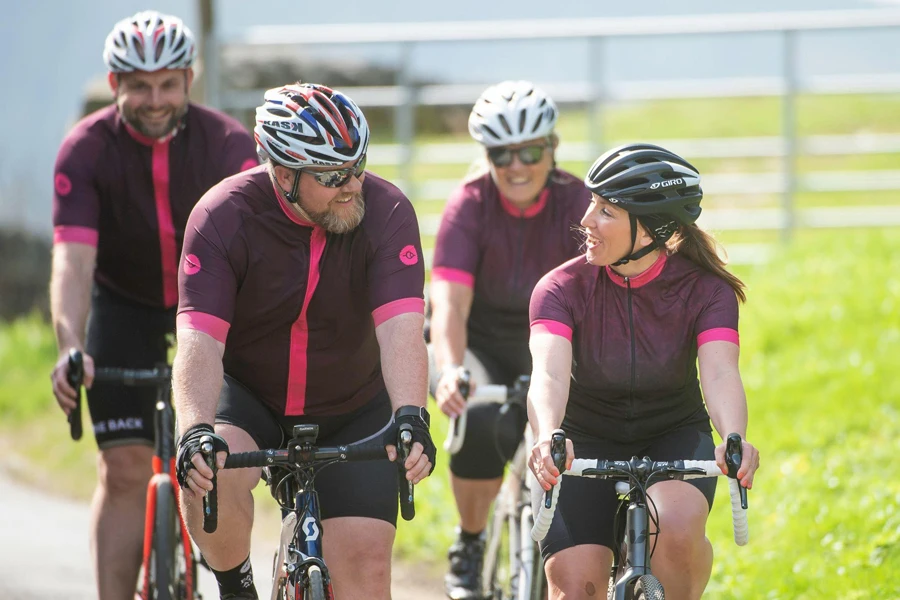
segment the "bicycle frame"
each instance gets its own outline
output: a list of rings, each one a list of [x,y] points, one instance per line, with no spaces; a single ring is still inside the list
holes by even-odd
[[[623,600],[630,599],[633,595],[634,588],[640,577],[651,573],[650,564],[651,551],[648,508],[642,493],[633,487],[628,493],[629,499],[625,510],[626,520],[623,539],[616,539],[617,548],[625,546],[625,558],[624,571],[616,577],[619,565],[618,553],[614,556],[613,567],[614,588],[612,598],[616,600]]]

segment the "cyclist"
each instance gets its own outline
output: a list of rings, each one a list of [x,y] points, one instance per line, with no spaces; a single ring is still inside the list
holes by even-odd
[[[67,414],[75,407],[75,392],[66,381],[66,358],[69,348],[84,350],[88,404],[99,449],[98,480],[92,506],[92,546],[100,599],[132,597],[141,560],[146,489],[151,473],[154,389],[138,390],[108,383],[91,388],[95,362],[109,367],[149,368],[166,359],[165,333],[174,331],[179,253],[189,212],[203,193],[221,179],[257,164],[253,140],[239,122],[223,114],[188,102],[197,47],[191,31],[176,17],[147,10],[116,23],[107,37],[103,54],[115,103],[83,118],[65,138],[58,153],[55,170],[53,271],[50,284],[52,317],[60,356],[51,375],[55,398]]]
[[[425,403],[427,393],[427,355],[422,335],[424,274],[418,225],[411,202],[393,185],[365,169],[369,130],[364,114],[348,96],[320,85],[299,83],[269,90],[256,113],[255,136],[264,165],[224,181],[207,193],[191,214],[181,270],[177,352],[174,367],[174,391],[180,436],[177,467],[188,526],[204,557],[217,573],[222,598],[257,598],[248,561],[253,510],[251,490],[260,479],[258,469],[219,471],[218,482],[219,531],[211,535],[203,533],[199,497],[212,487],[212,474],[198,451],[200,437],[215,432],[216,448],[235,452],[282,447],[297,423],[318,423],[322,445],[337,445],[382,435],[393,461],[397,424],[408,423],[413,426],[413,449],[405,464],[409,481],[418,482],[432,472],[435,458]],[[334,579],[335,597],[390,598],[390,561],[398,508],[396,467],[388,462],[344,463],[327,468],[316,477],[324,528],[324,558]],[[218,452],[220,466],[226,452]]]
[[[461,364],[470,370],[473,383],[512,385],[517,377],[532,370],[528,346],[528,304],[534,284],[550,269],[580,253],[580,237],[573,231],[590,202],[590,195],[579,179],[555,166],[557,108],[549,96],[528,81],[505,81],[488,88],[475,103],[469,118],[469,134],[486,148],[488,168],[464,181],[447,201],[436,241],[430,291],[431,390],[440,409],[449,416],[458,416],[467,408],[457,386],[457,369]],[[483,534],[492,502],[500,488],[505,464],[522,437],[526,415],[509,414],[500,425],[504,441],[496,444],[495,425],[500,417],[498,404],[474,404],[468,408],[466,433],[461,450],[450,459],[451,482],[459,516],[458,537],[449,550],[450,567],[444,582],[449,598],[480,598],[480,579],[484,545]]]
[[[550,432],[562,426],[569,438],[568,465],[574,455],[626,460],[634,455],[658,460],[715,459],[724,472],[724,444],[714,446],[709,418],[723,438],[733,431],[746,438],[748,411],[738,366],[738,301],[745,301],[744,284],[728,271],[716,252],[716,240],[696,226],[702,195],[699,173],[688,162],[668,150],[648,144],[629,144],[608,151],[593,164],[584,180],[594,198],[581,223],[586,244],[585,254],[552,270],[536,286],[530,305],[531,333],[530,346],[534,364],[529,395],[529,417],[536,439],[529,465],[545,491],[560,477],[549,455]],[[567,477],[550,530],[541,547],[552,597],[585,598],[604,594],[614,545],[613,525],[617,499],[612,482]],[[715,478],[660,482],[649,494],[659,512],[659,534],[651,567],[671,598],[700,598],[711,573],[712,548],[704,533],[716,486]],[[744,440],[742,464],[738,472],[741,485],[750,489],[759,461],[758,450]]]

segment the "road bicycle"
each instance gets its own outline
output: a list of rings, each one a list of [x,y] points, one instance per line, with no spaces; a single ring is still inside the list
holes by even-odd
[[[129,386],[153,386],[157,391],[154,418],[154,453],[152,461],[153,474],[148,485],[143,549],[142,570],[136,595],[140,600],[201,600],[197,588],[197,568],[199,555],[194,548],[179,507],[180,490],[175,475],[174,413],[171,401],[171,368],[164,362],[151,369],[96,368],[94,378],[95,383],[117,383]],[[69,350],[67,382],[77,390],[76,408],[69,415],[71,437],[75,440],[82,438],[81,407],[81,388],[83,381],[83,357],[80,351]]]
[[[337,462],[388,459],[380,436],[373,440],[334,447],[319,447],[315,445],[319,428],[316,424],[302,424],[293,426],[293,436],[284,449],[271,449],[229,454],[224,469],[263,467],[264,478],[273,496],[282,509],[282,525],[279,543],[273,563],[272,600],[334,600],[331,578],[323,558],[320,504],[315,487],[315,475],[324,468]],[[412,520],[415,515],[413,484],[406,480],[403,464],[412,446],[412,427],[406,423],[399,427],[398,440],[397,476],[401,513],[405,520]],[[204,529],[208,534],[216,531],[218,502],[214,478],[214,488],[204,498]],[[201,440],[201,451],[215,473],[212,439],[205,435]]]
[[[543,568],[543,562],[538,546],[531,538],[533,523],[530,486],[534,481],[527,471],[526,458],[533,443],[530,429],[526,425],[520,433],[520,439],[509,465],[500,490],[494,501],[486,530],[485,552],[482,573],[482,598],[489,600],[544,600],[547,596],[547,585]],[[498,385],[480,385],[470,394],[470,374],[462,367],[457,373],[457,385],[467,402],[496,402],[501,404],[495,428],[495,441],[507,432],[499,429],[511,412],[525,415],[530,376],[520,376],[512,386]],[[444,447],[451,454],[458,452],[465,436],[467,417],[464,411],[460,417],[451,419]],[[515,415],[509,421],[517,422]],[[498,444],[498,454],[503,455]]]
[[[608,590],[608,598],[615,600],[664,600],[665,594],[661,582],[651,573],[650,562],[653,551],[650,540],[660,532],[658,520],[653,513],[653,506],[647,495],[648,486],[655,480],[683,480],[701,477],[714,477],[724,475],[714,460],[651,461],[647,456],[641,459],[634,457],[627,461],[588,459],[574,459],[571,469],[565,470],[566,452],[566,439],[563,430],[555,430],[551,439],[551,454],[558,469],[567,476],[581,476],[616,481],[616,492],[622,497],[616,517],[617,536],[615,546],[621,551],[614,554],[614,560],[610,575],[612,582]],[[736,477],[742,458],[742,442],[739,434],[733,433],[726,437],[726,460],[730,489],[735,543],[740,546],[747,544],[749,538],[746,489],[739,484]],[[558,483],[545,493],[539,505],[532,536],[538,542],[544,538],[550,526],[564,479],[560,478]],[[652,519],[657,531],[651,534],[649,524]]]

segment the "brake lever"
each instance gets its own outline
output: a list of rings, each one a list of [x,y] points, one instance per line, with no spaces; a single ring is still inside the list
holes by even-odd
[[[737,479],[737,473],[742,462],[742,437],[737,433],[732,433],[727,436],[725,451],[725,458],[728,478]],[[739,489],[741,501],[741,507],[746,510],[748,508],[747,489],[739,483]]]

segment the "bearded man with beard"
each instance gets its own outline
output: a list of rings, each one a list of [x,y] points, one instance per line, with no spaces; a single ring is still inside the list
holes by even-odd
[[[176,470],[182,489],[182,509],[191,534],[211,568],[230,575],[219,579],[221,598],[256,599],[256,588],[246,576],[253,516],[252,488],[260,481],[259,469],[220,470],[217,474],[218,530],[210,535],[203,531],[201,497],[213,488],[212,473],[199,450],[199,440],[207,434],[215,438],[220,469],[228,453],[284,447],[298,423],[319,426],[318,445],[335,446],[383,435],[389,459],[398,457],[390,438],[393,424],[411,424],[414,446],[404,465],[413,484],[429,476],[436,460],[425,405],[427,390],[427,355],[424,340],[424,270],[417,219],[411,203],[397,187],[365,169],[370,130],[361,109],[345,94],[321,85],[299,83],[269,90],[256,113],[255,138],[263,165],[223,181],[202,197],[189,218],[179,277],[178,348],[174,364],[174,399],[180,436]],[[315,477],[326,538],[323,549],[337,598],[390,599],[390,563],[398,510],[396,467],[388,461],[336,463]]]
[[[151,368],[167,359],[166,336],[174,332],[178,264],[187,216],[204,192],[224,178],[258,164],[252,138],[238,120],[188,102],[196,53],[194,36],[179,18],[147,10],[118,22],[107,37],[103,54],[115,103],[83,118],[65,138],[58,153],[54,177],[54,252],[50,286],[52,315],[60,356],[51,375],[54,395],[67,415],[75,406],[76,391],[66,382],[68,351],[83,350],[88,402],[99,451],[97,486],[92,505],[92,547],[100,600],[133,597],[141,559],[147,483],[152,474],[154,389],[105,384],[92,386],[94,367]]]

